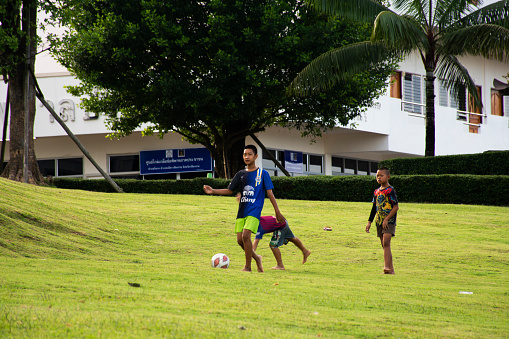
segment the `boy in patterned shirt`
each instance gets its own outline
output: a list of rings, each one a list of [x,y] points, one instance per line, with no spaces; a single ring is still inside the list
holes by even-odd
[[[258,272],[263,272],[261,257],[254,252],[251,239],[251,233],[257,233],[266,193],[274,208],[276,219],[280,222],[284,222],[285,219],[279,209],[276,200],[272,191],[274,187],[268,172],[257,167],[255,163],[258,156],[256,146],[252,145],[246,145],[243,154],[243,158],[246,165],[246,169],[241,170],[234,176],[227,189],[215,189],[205,184],[203,188],[206,194],[231,195],[235,191],[241,192],[237,217],[235,225],[235,231],[237,234],[237,241],[239,245],[245,252],[246,263],[242,271],[246,271],[251,272],[251,260],[254,259],[257,265]]]
[[[392,258],[392,254],[390,246],[392,236],[395,236],[395,232],[397,213],[399,208],[396,193],[393,187],[389,185],[390,173],[389,169],[385,167],[382,167],[378,169],[376,176],[377,183],[381,186],[375,190],[373,198],[373,205],[367,225],[365,229],[368,234],[373,221],[374,219],[377,229],[377,236],[380,238],[384,253],[384,274],[395,274]]]

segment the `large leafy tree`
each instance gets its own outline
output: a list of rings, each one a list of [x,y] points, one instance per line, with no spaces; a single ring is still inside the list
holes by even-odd
[[[466,87],[478,109],[482,104],[474,82],[466,69],[457,58],[466,55],[481,56],[506,61],[509,54],[509,1],[499,1],[481,8],[482,0],[394,0],[393,11],[373,0],[309,0],[312,6],[328,14],[361,21],[374,23],[371,38],[367,41],[341,47],[325,53],[314,60],[295,78],[290,87],[290,92],[297,95],[306,95],[327,90],[337,82],[376,62],[389,50],[404,58],[411,52],[417,52],[421,57],[425,70],[426,129],[425,156],[435,156],[435,128],[434,81],[436,77],[443,81],[446,88],[456,95]]]
[[[367,70],[361,70],[334,86],[334,90],[305,97],[288,97],[285,89],[302,68],[319,55],[327,50],[367,39],[371,30],[368,24],[356,24],[347,20],[330,20],[324,15],[308,7],[303,0],[262,0],[254,1],[222,0],[145,0],[116,0],[104,1],[82,0],[56,3],[60,13],[59,22],[70,28],[65,35],[54,39],[55,55],[61,63],[77,76],[81,84],[70,89],[74,95],[84,97],[82,104],[88,111],[106,114],[109,127],[119,138],[131,133],[141,125],[146,133],[159,133],[177,132],[192,143],[202,144],[209,149],[216,162],[216,170],[221,177],[229,177],[243,166],[241,156],[246,135],[259,132],[275,124],[298,128],[305,135],[318,136],[322,132],[339,124],[345,125],[376,97],[385,86],[391,65],[384,61]]]
[[[0,7],[0,69],[3,76],[3,80],[9,83],[10,111],[10,121],[9,130],[10,134],[9,149],[9,162],[1,175],[12,180],[23,181],[34,184],[45,183],[38,166],[34,148],[33,128],[35,117],[35,92],[31,80],[27,92],[25,89],[25,82],[28,78],[28,66],[34,72],[35,57],[37,46],[36,22],[37,10],[37,0],[0,0]],[[25,159],[29,160],[26,167],[25,173]],[[25,118],[29,119],[25,126]],[[25,150],[29,152],[25,158]],[[28,45],[29,37],[31,43]]]

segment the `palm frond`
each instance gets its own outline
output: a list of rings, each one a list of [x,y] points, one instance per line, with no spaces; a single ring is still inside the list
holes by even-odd
[[[376,16],[382,11],[390,10],[376,1],[370,0],[306,0],[313,7],[331,16],[338,16],[350,19],[352,20],[372,23]]]
[[[441,55],[454,55],[459,56],[469,54],[502,61],[507,61],[509,54],[509,30],[501,26],[490,24],[482,24],[455,30],[449,31],[439,38],[439,42],[440,48],[436,51]]]
[[[442,28],[450,26],[452,23],[456,22],[469,15],[474,11],[480,6],[482,5],[482,1],[478,1],[474,4],[473,0],[441,0],[436,2],[436,5],[434,18],[434,23],[437,27]]]
[[[492,24],[501,26],[509,29],[509,1],[505,0],[503,1],[499,1],[481,8],[469,14],[458,20],[451,26],[454,27],[467,27],[476,25],[481,24]]]
[[[405,0],[395,0],[393,3],[394,8],[399,12],[412,17],[422,25],[425,26],[427,23],[427,12],[426,5],[430,1],[412,0],[411,1]]]
[[[374,43],[367,41],[353,44],[332,50],[323,54],[315,59],[300,72],[294,79],[288,88],[288,94],[296,96],[305,96],[327,90],[333,87],[337,82],[354,74],[359,73],[376,65],[386,61],[389,53],[394,52],[390,50],[382,44]]]
[[[389,11],[384,11],[379,14],[376,19],[371,39],[372,42],[382,42],[391,49],[401,49],[406,51],[410,51],[419,48],[419,49],[426,48],[428,43],[426,35],[417,22],[410,17],[406,16],[401,16]]]
[[[459,61],[455,56],[451,55],[440,57],[434,74],[440,79],[447,79],[442,81],[444,87],[451,92],[457,98],[460,91],[466,87],[469,93],[473,96],[474,102],[477,107],[482,108],[483,106],[474,81],[471,77],[468,71]]]

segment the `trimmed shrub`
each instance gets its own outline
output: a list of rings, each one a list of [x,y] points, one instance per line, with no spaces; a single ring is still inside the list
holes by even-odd
[[[418,158],[402,158],[386,160],[379,162],[379,167],[384,166],[389,168],[392,175],[421,175],[444,174],[462,174],[485,175],[509,175],[509,151],[489,151],[485,153],[441,156]]]
[[[391,177],[390,182],[395,188],[399,199],[406,202],[429,203],[468,204],[485,205],[492,205],[509,206],[509,176],[490,176],[468,175],[415,175],[413,176],[399,176]]]
[[[490,176],[470,175],[448,175],[429,175],[391,176],[390,183],[395,187],[400,202],[435,203],[468,204],[509,206],[509,175]],[[274,185],[274,195],[280,199],[331,201],[342,201],[371,202],[373,191],[379,186],[373,176],[303,176],[301,177],[272,177]],[[226,188],[230,181],[226,179],[196,178],[177,180],[152,180],[118,179],[114,181],[127,193],[176,194],[190,194],[199,195],[204,194],[202,185],[209,185],[215,188]],[[70,178],[54,178],[54,186],[67,189],[78,189],[102,192],[115,192],[106,180],[90,180]]]
[[[114,179],[115,183],[126,193],[139,193],[162,194],[194,194],[192,195],[204,194],[203,189],[203,185],[209,185],[215,188],[226,188],[230,181],[225,179],[199,178],[193,179],[171,180],[148,180],[126,179]],[[70,189],[79,189],[100,192],[116,192],[105,179],[92,180],[76,178],[53,178],[53,185],[59,188]]]

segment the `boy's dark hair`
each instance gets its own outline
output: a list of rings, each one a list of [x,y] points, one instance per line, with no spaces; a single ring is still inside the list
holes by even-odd
[[[382,170],[385,171],[386,175],[390,176],[390,171],[388,167],[387,167],[381,166],[383,167],[379,167],[378,170]]]
[[[253,151],[255,155],[257,154],[257,150],[256,146],[255,146],[251,144],[247,145],[243,148],[245,149],[249,149],[253,150]]]

